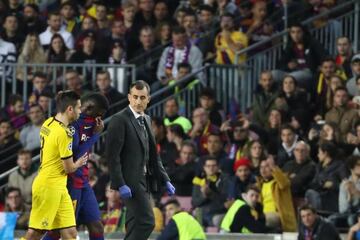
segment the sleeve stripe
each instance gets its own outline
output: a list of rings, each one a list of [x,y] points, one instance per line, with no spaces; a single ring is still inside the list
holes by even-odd
[[[72,155],[69,156],[60,158],[63,160],[65,160],[74,156]]]

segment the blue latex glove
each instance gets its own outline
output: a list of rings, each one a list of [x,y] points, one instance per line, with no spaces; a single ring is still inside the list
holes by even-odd
[[[170,195],[171,196],[175,194],[175,187],[168,181],[167,180],[166,185],[168,195]]]
[[[132,197],[132,193],[130,188],[126,185],[124,185],[119,188],[120,198],[124,199],[128,199]]]

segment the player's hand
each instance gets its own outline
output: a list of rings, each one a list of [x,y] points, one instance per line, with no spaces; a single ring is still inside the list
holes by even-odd
[[[86,153],[85,155],[77,159],[75,163],[74,163],[77,169],[78,168],[79,168],[86,164],[88,160],[88,156]]]
[[[102,117],[96,117],[96,124],[94,130],[95,133],[101,133],[103,131],[104,127],[104,123],[102,119],[100,118]]]
[[[124,199],[123,200],[127,199],[132,198],[132,194],[131,189],[126,185],[124,185],[119,188],[120,198]]]
[[[172,182],[168,181],[166,183],[166,188],[169,195],[170,196],[174,195],[175,193],[175,187],[170,183]]]

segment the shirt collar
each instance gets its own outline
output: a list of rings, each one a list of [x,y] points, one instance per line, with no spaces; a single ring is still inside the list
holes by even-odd
[[[140,114],[135,111],[134,110],[131,106],[130,104],[129,107],[135,118],[136,119],[141,116],[144,116]]]

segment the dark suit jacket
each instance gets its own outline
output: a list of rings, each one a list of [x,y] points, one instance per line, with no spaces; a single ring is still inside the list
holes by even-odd
[[[110,173],[111,189],[118,190],[120,186],[128,185],[132,191],[136,189],[140,186],[140,180],[144,170],[144,147],[146,143],[142,135],[143,130],[135,118],[129,106],[112,117],[107,130],[106,149],[106,156]],[[147,165],[148,173],[148,182],[151,191],[155,192],[159,190],[160,184],[163,185],[166,181],[170,181],[168,176],[164,169],[160,158],[157,153],[155,139],[151,131],[151,120],[149,116],[145,114],[145,123],[149,138],[149,161]]]

